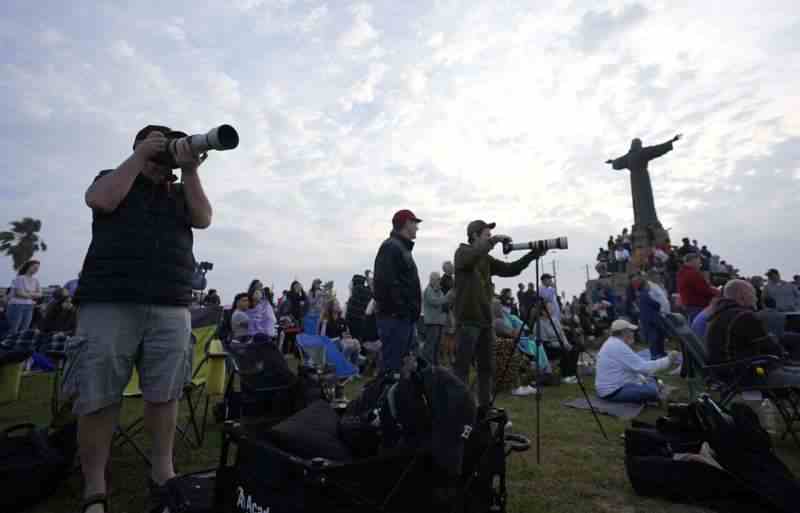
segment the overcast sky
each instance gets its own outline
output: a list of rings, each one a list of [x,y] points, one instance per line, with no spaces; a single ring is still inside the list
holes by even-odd
[[[48,252],[41,254],[43,284],[64,282],[79,272],[90,238],[90,212],[83,202],[84,191],[99,170],[115,167],[129,155],[133,136],[146,123],[165,124],[191,133],[223,123],[234,124],[242,137],[238,150],[212,154],[200,171],[215,212],[211,228],[196,232],[195,256],[216,263],[208,279],[228,300],[255,276],[281,291],[295,277],[308,285],[313,278],[334,279],[341,296],[351,275],[370,267],[395,210],[409,207],[423,220],[414,251],[423,279],[453,254],[472,218],[498,222],[498,231],[520,241],[568,235],[571,249],[546,256],[547,268],[557,258],[560,284],[570,295],[581,290],[598,249],[610,235],[633,223],[628,172],[611,170],[604,160],[624,154],[634,136],[654,145],[683,132],[674,151],[650,164],[658,214],[676,241],[688,234],[750,275],[776,266],[787,276],[800,272],[797,226],[800,159],[800,11],[795,0],[751,2],[713,1],[389,1],[372,3],[238,0],[226,2],[111,2],[18,0],[0,4],[0,110],[0,147],[3,157],[0,223],[31,215],[42,220]],[[0,266],[2,283],[12,279],[11,260]],[[498,285],[513,286],[519,280],[502,280]]]

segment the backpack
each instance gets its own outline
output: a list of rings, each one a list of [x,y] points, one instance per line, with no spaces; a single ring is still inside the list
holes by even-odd
[[[50,434],[47,428],[28,423],[9,427],[0,432],[0,481],[3,491],[0,495],[0,511],[13,513],[27,510],[37,503],[54,494],[58,486],[69,474],[77,449],[77,422],[71,422]]]

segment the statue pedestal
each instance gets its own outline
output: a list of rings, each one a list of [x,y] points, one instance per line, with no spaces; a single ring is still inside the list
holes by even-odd
[[[666,245],[669,241],[669,234],[658,221],[649,225],[643,226],[634,224],[631,234],[632,244],[632,257],[628,267],[628,273],[637,272],[643,268],[647,262],[651,254],[654,247]]]

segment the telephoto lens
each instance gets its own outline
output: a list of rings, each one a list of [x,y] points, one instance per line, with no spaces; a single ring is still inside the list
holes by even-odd
[[[568,238],[565,236],[548,239],[519,243],[514,243],[510,241],[503,243],[503,253],[507,254],[513,251],[522,250],[536,250],[540,252],[556,249],[568,249]]]

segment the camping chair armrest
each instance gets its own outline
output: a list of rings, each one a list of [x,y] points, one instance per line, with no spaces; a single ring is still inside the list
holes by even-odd
[[[760,355],[758,356],[727,362],[721,364],[707,365],[704,369],[711,371],[728,370],[746,367],[751,368],[757,366],[761,366],[772,367],[781,364],[784,360],[774,355]]]

